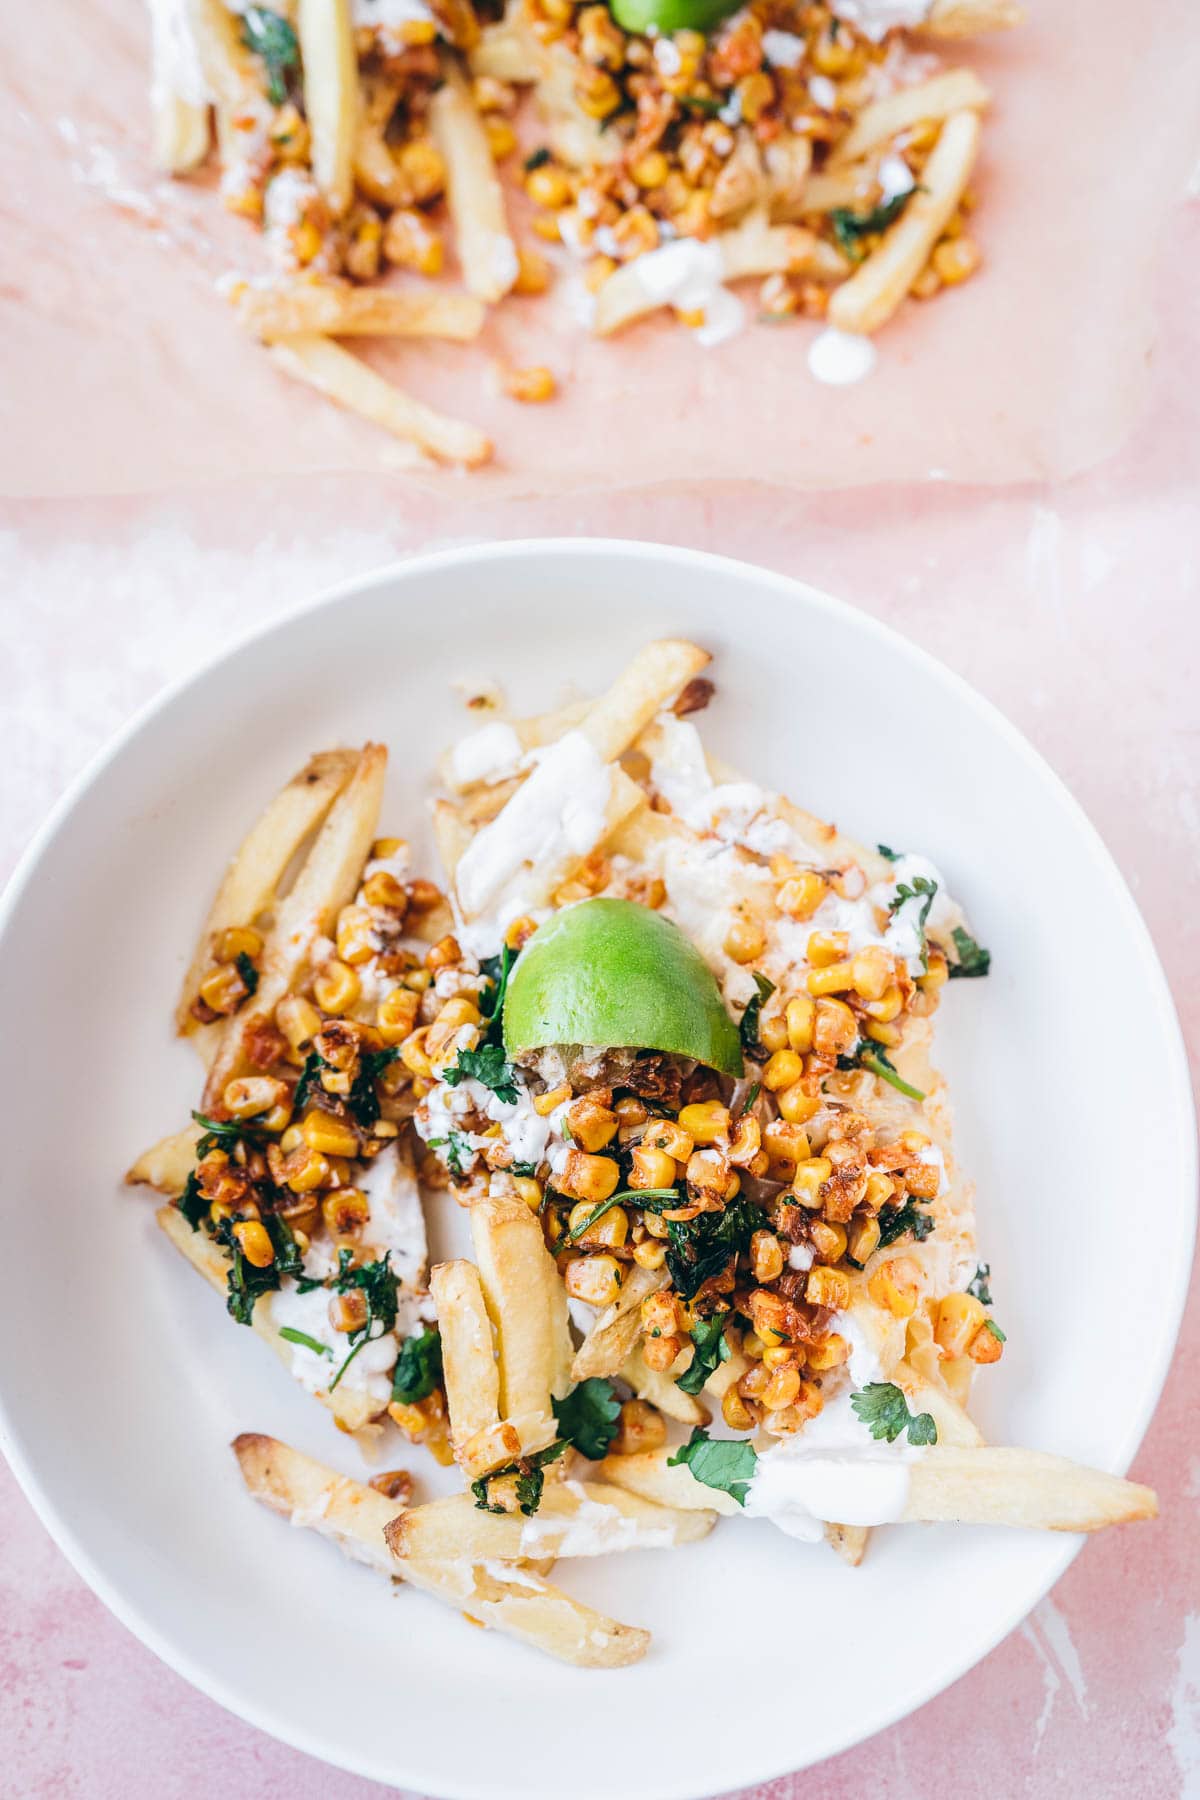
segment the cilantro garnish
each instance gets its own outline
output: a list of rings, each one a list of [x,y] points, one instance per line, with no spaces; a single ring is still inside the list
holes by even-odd
[[[452,1174],[461,1177],[467,1172],[464,1166],[464,1159],[472,1158],[474,1153],[466,1135],[452,1128],[447,1136],[428,1140],[429,1148],[446,1148],[446,1163]]]
[[[867,1427],[873,1438],[891,1443],[907,1431],[909,1443],[915,1446],[935,1444],[938,1440],[937,1426],[931,1414],[926,1412],[916,1415],[911,1414],[903,1393],[895,1383],[871,1382],[851,1397],[851,1406],[857,1416]]]
[[[921,1203],[910,1197],[901,1207],[884,1208],[878,1215],[880,1233],[877,1248],[885,1249],[906,1235],[911,1235],[915,1241],[921,1242],[935,1229],[935,1221],[928,1213],[920,1210]]]
[[[903,211],[915,189],[911,190],[898,194],[863,213],[859,213],[850,208],[840,207],[832,209],[829,215],[837,242],[852,261],[859,262],[866,253],[861,240],[886,230]]]
[[[668,1242],[666,1250],[666,1266],[680,1298],[686,1302],[691,1300],[706,1282],[722,1273],[748,1247],[751,1235],[763,1225],[764,1217],[761,1207],[738,1198],[719,1212],[702,1213],[689,1221],[668,1220]]]
[[[281,1280],[275,1262],[259,1269],[245,1257],[232,1229],[235,1220],[227,1218],[222,1221],[215,1234],[218,1242],[230,1253],[230,1263],[227,1275],[227,1310],[238,1323],[248,1326],[252,1323],[253,1312],[258,1299],[264,1294],[278,1289]]]
[[[620,1189],[597,1205],[579,1225],[566,1233],[561,1241],[562,1245],[576,1242],[604,1215],[619,1204],[631,1202],[651,1211],[658,1210],[647,1206],[647,1202],[655,1199],[670,1202],[676,1207],[683,1207],[687,1202],[679,1191],[673,1188],[648,1188],[639,1190],[629,1189]]]
[[[997,1341],[1002,1344],[1006,1342],[1006,1334],[998,1325],[995,1320],[990,1317],[984,1321],[983,1328],[989,1331]]]
[[[333,1356],[330,1348],[302,1331],[287,1326],[279,1327],[278,1334],[281,1338],[304,1347],[315,1354],[327,1357]]]
[[[681,1446],[667,1461],[670,1466],[683,1464],[689,1467],[693,1477],[705,1485],[729,1493],[738,1504],[744,1506],[747,1492],[756,1470],[757,1456],[753,1446],[747,1440],[711,1440],[703,1427],[695,1427],[686,1445]]]
[[[380,1118],[380,1107],[375,1083],[381,1071],[400,1056],[400,1046],[394,1045],[382,1049],[362,1052],[359,1071],[346,1098],[346,1105],[358,1125],[367,1130]]]
[[[776,992],[776,985],[759,971],[753,971],[753,978],[757,991],[744,1009],[739,1025],[739,1035],[744,1053],[755,1060],[762,1060],[767,1054],[758,1037],[759,1023],[762,1006]]]
[[[877,852],[889,861],[894,862],[900,860],[902,853],[896,851],[890,847],[882,843],[877,843]]]
[[[916,923],[919,938],[922,972],[928,972],[928,949],[926,939],[926,923],[938,886],[937,882],[923,876],[916,876],[911,885],[902,881],[897,885],[894,897],[889,904],[889,914],[895,916],[907,901],[921,900]]]
[[[967,1292],[980,1300],[985,1305],[992,1305],[992,1296],[989,1285],[990,1277],[990,1264],[977,1265],[974,1276],[967,1285]]]
[[[676,1384],[684,1393],[695,1395],[701,1392],[705,1383],[721,1362],[727,1361],[732,1353],[724,1330],[728,1314],[719,1313],[706,1320],[697,1320],[690,1333],[695,1350],[693,1361],[682,1375],[676,1379]]]
[[[850,1054],[837,1057],[838,1069],[847,1070],[858,1067],[866,1069],[908,1097],[917,1101],[923,1101],[926,1097],[924,1093],[902,1079],[883,1047],[870,1039],[862,1038]]]
[[[366,1343],[387,1334],[395,1325],[397,1313],[396,1279],[390,1268],[390,1250],[381,1259],[351,1268],[351,1250],[343,1248],[339,1252],[338,1271],[331,1284],[335,1292],[345,1293],[355,1288],[364,1292],[367,1304],[367,1315],[363,1325],[350,1335],[351,1349],[328,1387],[331,1394],[337,1387],[351,1363]],[[372,1328],[377,1324],[382,1327],[377,1333]]]
[[[620,1407],[611,1382],[605,1378],[591,1377],[581,1382],[561,1400],[553,1399],[552,1406],[561,1436],[589,1460],[597,1461],[603,1458],[618,1430]]]
[[[196,1147],[198,1158],[202,1158],[215,1147],[231,1149],[242,1139],[252,1142],[261,1141],[262,1133],[244,1120],[218,1121],[199,1111],[193,1111],[191,1116],[194,1122],[202,1127],[203,1134]]]
[[[241,951],[235,959],[238,971],[246,987],[249,996],[253,996],[259,985],[259,972],[247,953]]]
[[[551,151],[545,146],[539,146],[524,159],[523,168],[526,173],[532,172],[551,161]]]
[[[196,1174],[194,1169],[188,1176],[184,1191],[175,1201],[176,1207],[194,1231],[198,1230],[202,1222],[207,1220],[209,1212],[209,1203],[204,1197],[200,1190]]]
[[[507,1061],[502,1044],[486,1043],[475,1049],[460,1049],[455,1063],[442,1072],[447,1085],[456,1086],[464,1079],[475,1079],[495,1093],[504,1104],[515,1104],[519,1096],[514,1067]]]
[[[298,1083],[293,1095],[293,1109],[297,1114],[303,1109],[311,1096],[314,1087],[318,1086],[320,1071],[330,1066],[316,1050],[310,1052],[306,1058]]]
[[[282,105],[287,97],[289,80],[299,74],[300,54],[297,36],[289,21],[279,14],[260,6],[248,6],[243,14],[241,34],[243,44],[262,58],[266,74],[268,98],[274,106]]]
[[[955,927],[951,932],[959,960],[949,963],[949,978],[973,978],[987,976],[990,970],[991,952],[982,947],[963,927]]]
[[[393,1374],[392,1400],[403,1404],[414,1404],[426,1398],[442,1380],[442,1351],[440,1334],[436,1326],[425,1326],[421,1331],[406,1338],[401,1346]]]
[[[490,987],[480,1000],[481,1015],[486,1024],[483,1040],[488,1043],[501,1043],[502,1012],[510,977],[517,955],[509,945],[505,944],[499,957],[486,959],[480,966],[489,981]]]
[[[559,1439],[544,1450],[525,1457],[472,1483],[471,1488],[478,1509],[500,1514],[508,1511],[503,1505],[491,1502],[488,1496],[489,1483],[499,1478],[516,1475],[516,1493],[519,1509],[524,1516],[531,1516],[538,1510],[544,1487],[544,1466],[562,1456],[567,1447],[566,1439]]]

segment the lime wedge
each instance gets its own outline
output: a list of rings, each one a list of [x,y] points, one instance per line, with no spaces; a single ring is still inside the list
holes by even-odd
[[[708,34],[725,18],[737,10],[739,0],[612,0],[611,10],[618,23],[628,32],[645,33],[652,30],[661,35],[670,35],[679,30],[690,29]]]
[[[510,980],[503,1012],[504,1040],[510,1055],[558,1044],[653,1050],[686,1057],[730,1075],[741,1075],[743,1067],[738,1031],[723,1004],[715,978],[692,943],[674,923],[659,914],[630,901],[599,897],[562,910],[540,926],[523,949]]]

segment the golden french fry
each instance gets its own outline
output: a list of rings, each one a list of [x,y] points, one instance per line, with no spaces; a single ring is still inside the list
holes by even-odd
[[[485,315],[481,302],[472,295],[356,286],[344,281],[278,280],[267,282],[238,281],[227,292],[241,322],[267,342],[303,334],[426,337],[468,342],[480,333]]]
[[[496,1197],[478,1201],[470,1208],[470,1222],[482,1290],[498,1343],[501,1417],[511,1420],[526,1414],[551,1418],[551,1395],[559,1399],[569,1390],[572,1353],[565,1289],[547,1249],[538,1217],[520,1200]]]
[[[940,1443],[912,1462],[904,1521],[999,1525],[1073,1532],[1092,1532],[1110,1525],[1157,1517],[1157,1495],[1149,1488],[1054,1455],[1016,1448],[944,1448]]]
[[[196,1161],[196,1148],[201,1135],[201,1128],[193,1124],[181,1131],[164,1138],[144,1152],[130,1168],[124,1179],[129,1185],[147,1185],[170,1199],[176,1199],[183,1194]]]
[[[620,1377],[630,1385],[638,1396],[652,1404],[667,1416],[689,1426],[706,1425],[712,1414],[696,1397],[683,1392],[668,1372],[654,1371],[647,1367],[639,1344],[635,1346],[620,1369]]]
[[[647,1270],[635,1265],[626,1276],[619,1297],[599,1316],[576,1353],[571,1368],[572,1381],[579,1382],[591,1376],[612,1376],[617,1374],[633,1350],[641,1333],[641,1302],[668,1284],[669,1276],[665,1269]]]
[[[433,139],[445,163],[447,204],[454,230],[464,282],[469,291],[491,305],[511,290],[519,271],[516,248],[509,230],[501,184],[495,170],[487,135],[457,62],[447,53],[443,58],[444,82],[431,101],[429,119]]]
[[[688,256],[707,255],[714,280],[728,282],[780,272],[807,273],[832,279],[845,272],[848,265],[836,249],[797,225],[770,225],[763,213],[752,213],[745,221],[710,240],[707,251],[688,250]],[[648,279],[640,257],[618,268],[603,284],[596,297],[592,331],[603,337],[670,303],[670,295]],[[664,251],[683,256],[682,243],[677,251],[669,244]]]
[[[455,1449],[455,1456],[467,1480],[472,1482],[498,1471],[524,1457],[530,1457],[549,1447],[556,1440],[557,1428],[553,1415],[543,1412],[530,1412],[504,1419],[476,1433]]]
[[[429,1279],[441,1333],[443,1368],[452,1439],[456,1447],[464,1446],[480,1433],[499,1425],[499,1377],[492,1332],[477,1268],[468,1261],[458,1260],[435,1265]]]
[[[985,109],[990,99],[988,90],[972,70],[965,69],[946,70],[917,85],[899,89],[894,93],[863,108],[851,129],[832,149],[827,166],[830,171],[842,169],[893,139],[898,133],[925,121],[945,119],[960,111]]]
[[[600,1482],[547,1484],[534,1517],[491,1514],[477,1507],[468,1495],[457,1495],[404,1511],[386,1529],[387,1542],[398,1556],[440,1561],[500,1559],[512,1561],[533,1555],[554,1557],[593,1556],[632,1549],[669,1547],[695,1541],[707,1535],[716,1521],[713,1512],[679,1511],[657,1505],[623,1489]]]
[[[354,193],[354,155],[359,101],[358,68],[350,0],[297,0],[297,30],[303,66],[305,111],[311,135],[311,159],[314,176],[335,217],[340,217],[349,209]]]
[[[824,1529],[825,1540],[840,1558],[852,1567],[858,1567],[863,1560],[870,1534],[870,1527],[828,1523]]]
[[[492,453],[492,442],[476,427],[441,415],[388,382],[367,365],[328,338],[315,334],[299,334],[274,341],[270,352],[279,369],[319,391],[339,405],[435,458],[474,467],[489,461]]]
[[[539,79],[539,63],[536,42],[520,21],[519,15],[511,7],[504,19],[484,25],[478,42],[470,52],[469,63],[473,76],[486,76],[517,85],[530,85]]]
[[[607,691],[589,707],[581,728],[602,759],[611,763],[630,747],[658,712],[709,664],[711,654],[684,640],[664,639],[645,644],[625,667]]]
[[[330,934],[340,908],[352,901],[377,828],[388,755],[381,745],[367,744],[359,757],[354,772],[331,806],[292,888],[278,905],[262,952],[259,983],[251,1010],[235,1016],[226,1031],[206,1082],[205,1107],[220,1101],[228,1080],[246,1071],[245,1044],[250,1033],[265,1020],[270,1022],[279,1001],[295,988],[307,966],[315,937]]]
[[[152,91],[154,161],[161,170],[172,175],[186,174],[203,162],[211,145],[210,114],[208,104],[196,104],[171,91],[159,73],[157,44],[160,31],[159,21],[162,15],[157,9],[154,13],[155,73]]]
[[[920,28],[926,34],[942,38],[958,38],[1012,28],[1022,23],[1025,17],[1024,9],[1012,0],[933,0],[930,9]]]
[[[599,1476],[604,1480],[661,1505],[681,1510],[713,1511],[723,1516],[740,1516],[744,1509],[726,1491],[710,1488],[697,1481],[686,1464],[670,1464],[667,1459],[675,1452],[665,1448],[628,1455],[609,1455],[598,1467]]]
[[[263,1433],[242,1433],[231,1444],[247,1488],[254,1497],[295,1524],[306,1526],[335,1542],[352,1560],[366,1563],[383,1574],[398,1579],[402,1574],[385,1542],[384,1530],[397,1515],[398,1504],[369,1486],[342,1476]]]

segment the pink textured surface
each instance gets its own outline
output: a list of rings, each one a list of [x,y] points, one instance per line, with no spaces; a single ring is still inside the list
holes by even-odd
[[[330,581],[435,542],[551,532],[609,533],[676,541],[753,558],[832,589],[909,634],[994,699],[1059,770],[1101,830],[1140,900],[1176,995],[1193,1056],[1200,1052],[1200,723],[1194,676],[1200,647],[1200,568],[1197,561],[1200,331],[1179,283],[1166,319],[1150,418],[1120,456],[1068,485],[975,492],[942,486],[797,498],[750,487],[572,502],[470,505],[466,491],[415,507],[397,482],[323,478],[153,502],[41,503],[8,508],[0,538],[0,593],[9,631],[0,861],[5,873],[46,808],[93,749],[144,699],[230,637]],[[815,1770],[755,1792],[772,1800],[903,1800],[951,1787],[964,1800],[1071,1792],[1155,1799],[1200,1793],[1200,1457],[1193,1428],[1200,1371],[1200,1319],[1194,1295],[1176,1362],[1134,1472],[1160,1490],[1161,1521],[1095,1540],[1025,1626],[948,1692],[901,1725]],[[206,1800],[216,1789],[266,1800],[365,1800],[386,1790],[322,1767],[228,1717],[155,1660],[92,1597],[52,1545],[6,1472],[0,1473],[0,1791],[32,1800]],[[1120,1019],[1108,1044],[1082,1047],[1114,1092],[1114,1153],[1136,1158],[1136,1121],[1120,1121]],[[1153,1255],[1153,1201],[1134,1188],[1137,1254]],[[1178,228],[1177,267],[1200,267],[1196,208]],[[637,1788],[614,1748],[614,1792]],[[790,1703],[803,1732],[802,1675]],[[814,745],[814,793],[823,749]]]

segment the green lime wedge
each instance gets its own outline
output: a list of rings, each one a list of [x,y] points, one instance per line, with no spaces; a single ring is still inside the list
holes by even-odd
[[[678,926],[659,914],[630,901],[600,897],[562,910],[540,926],[523,949],[510,978],[503,1014],[504,1040],[510,1055],[558,1044],[654,1050],[686,1057],[730,1075],[741,1075],[743,1063],[738,1031],[725,1008],[713,973]]]
[[[687,28],[708,34],[724,19],[737,10],[740,0],[611,0],[611,10],[619,25],[628,32],[644,34],[651,30],[665,36]]]

